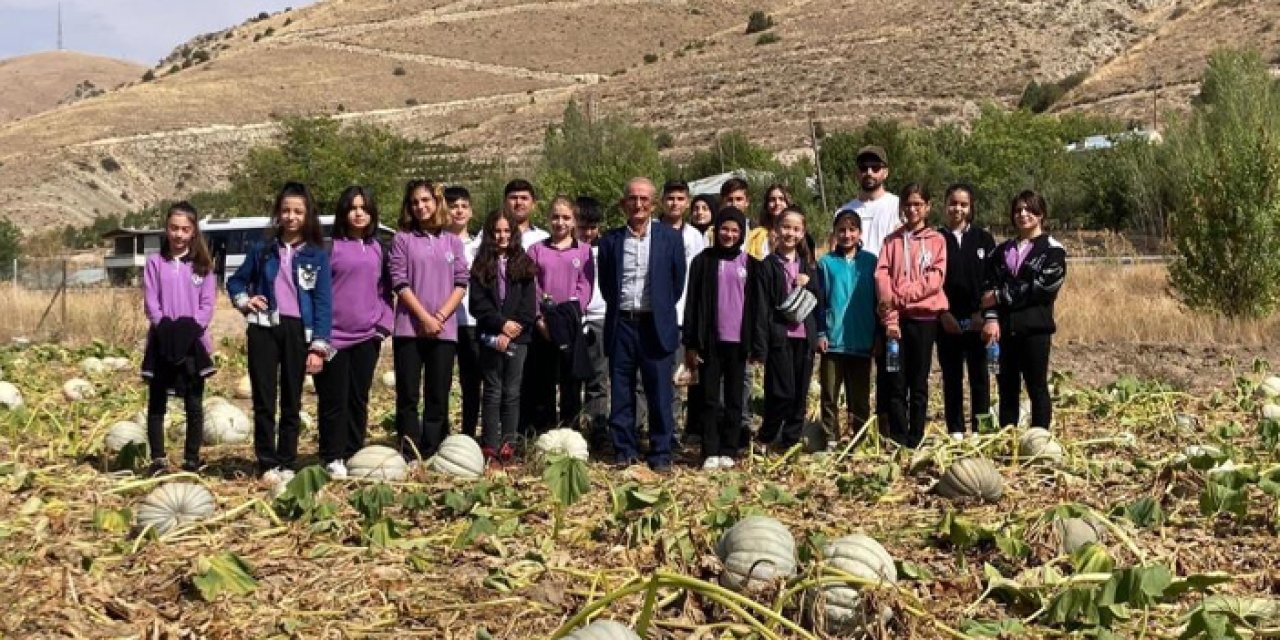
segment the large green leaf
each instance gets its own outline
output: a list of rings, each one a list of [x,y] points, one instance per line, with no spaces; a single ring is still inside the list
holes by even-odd
[[[366,487],[353,493],[349,499],[350,504],[361,514],[363,520],[368,523],[376,521],[380,519],[385,508],[392,506],[396,503],[396,497],[393,488],[383,483]]]
[[[258,585],[252,574],[252,569],[246,562],[233,552],[224,552],[216,555],[201,557],[196,564],[197,575],[193,577],[193,583],[204,600],[212,601],[220,594],[227,593],[238,595],[246,595],[256,590]]]
[[[93,517],[94,525],[98,530],[109,533],[114,533],[118,534],[127,532],[131,527],[132,514],[128,508],[116,509],[112,509],[99,507],[94,510]]]
[[[316,505],[316,497],[324,486],[330,481],[330,476],[324,468],[318,465],[311,465],[299,471],[287,484],[284,492],[276,498],[274,508],[277,513],[286,518],[297,519],[310,515]]]
[[[555,459],[548,465],[544,473],[543,478],[555,500],[566,507],[574,504],[590,490],[590,480],[586,463],[578,458],[563,456]]]

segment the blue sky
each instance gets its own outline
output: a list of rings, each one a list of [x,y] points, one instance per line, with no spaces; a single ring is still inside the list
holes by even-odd
[[[286,7],[298,7],[309,4],[310,0],[63,0],[64,49],[125,59],[151,66],[178,45],[196,35],[217,30],[236,24],[263,11],[275,12]],[[0,0],[0,58],[56,49],[57,0]]]

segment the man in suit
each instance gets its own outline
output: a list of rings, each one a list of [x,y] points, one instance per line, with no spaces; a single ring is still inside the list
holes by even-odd
[[[683,243],[679,233],[666,225],[655,224],[651,217],[656,201],[656,187],[648,178],[636,177],[626,184],[620,205],[627,218],[626,226],[607,232],[599,241],[598,284],[607,305],[604,340],[610,363],[611,401],[609,422],[618,463],[625,465],[637,463],[640,459],[635,406],[636,375],[638,371],[645,388],[649,418],[649,438],[648,465],[655,471],[668,472],[672,463],[671,449],[674,426],[672,403],[674,391],[671,375],[674,354],[680,341],[676,304],[683,291],[686,267]]]

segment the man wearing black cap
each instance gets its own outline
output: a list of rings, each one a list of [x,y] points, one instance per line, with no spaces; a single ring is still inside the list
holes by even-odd
[[[857,212],[862,221],[862,237],[863,249],[878,255],[884,238],[900,226],[899,200],[897,196],[886,191],[884,186],[889,174],[887,155],[881,146],[865,146],[859,150],[856,159],[856,169],[860,190],[857,198],[841,206],[838,210],[850,209]]]

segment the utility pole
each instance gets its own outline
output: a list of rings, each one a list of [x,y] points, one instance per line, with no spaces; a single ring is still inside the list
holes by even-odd
[[[63,29],[62,6],[62,2],[59,1],[57,9],[57,50],[61,52],[64,48],[63,43]]]
[[[823,210],[827,213],[831,213],[827,200],[825,189],[825,184],[821,162],[820,148],[821,144],[817,132],[817,127],[815,122],[816,114],[814,111],[809,111],[809,118],[810,138],[814,155],[815,167],[817,174],[817,179]]]

